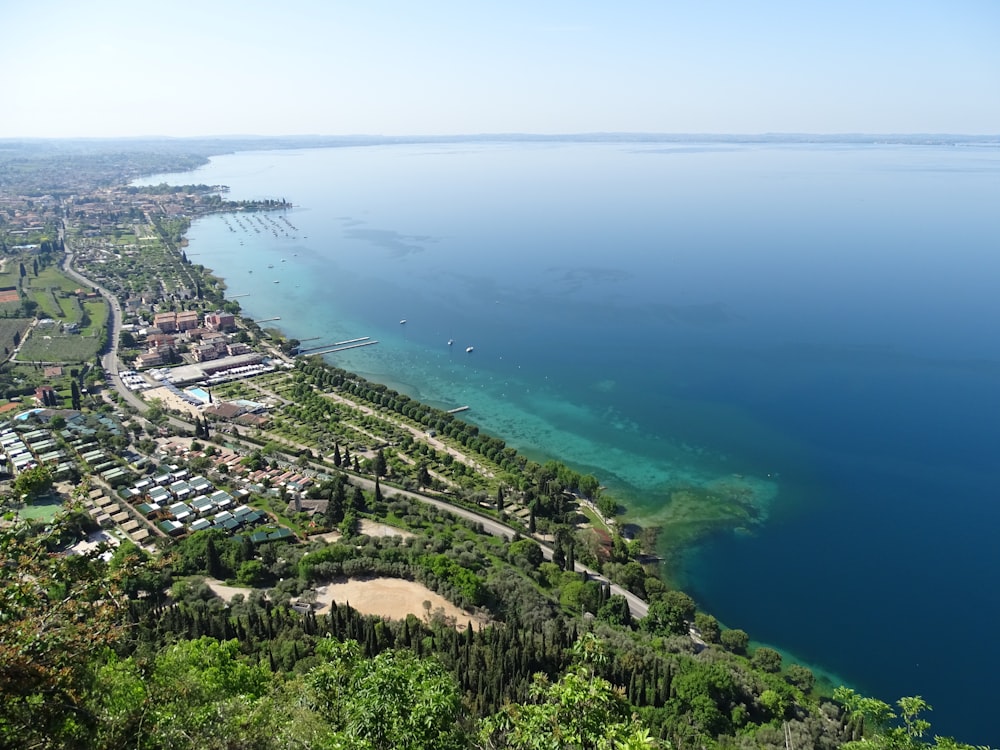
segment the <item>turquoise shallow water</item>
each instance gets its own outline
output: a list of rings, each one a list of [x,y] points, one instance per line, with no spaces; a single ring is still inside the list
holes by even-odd
[[[1000,153],[986,148],[687,144],[464,144],[235,154],[173,181],[230,185],[232,198],[286,198],[297,205],[283,217],[199,220],[190,231],[189,257],[222,275],[247,312],[317,344],[372,335],[380,344],[330,356],[332,362],[442,407],[471,406],[464,416],[536,458],[555,457],[600,477],[629,507],[631,518],[656,524],[677,487],[709,487],[736,480],[751,492],[760,525],[710,538],[683,556],[682,578],[702,605],[725,621],[884,698],[921,693],[934,707],[934,730],[973,742],[999,742],[986,701],[966,686],[984,685],[1000,662],[1000,645],[955,635],[956,618],[996,623],[1000,608],[989,582],[1000,570],[991,535],[998,519],[995,454],[1000,441],[1000,345],[992,331],[1000,309],[996,288]]]

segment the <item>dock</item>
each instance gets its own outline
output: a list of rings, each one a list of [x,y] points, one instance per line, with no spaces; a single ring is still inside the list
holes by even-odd
[[[346,340],[322,344],[304,348],[300,347],[299,354],[325,353],[316,350],[344,347],[365,342],[370,340],[370,336],[365,336]]]
[[[376,340],[372,340],[363,340],[357,343],[352,343],[318,351],[314,351],[310,350],[308,353],[309,356],[319,356],[331,353],[339,352],[351,349],[374,345],[380,342]]]
[[[465,405],[448,410],[447,409],[447,413],[452,414],[459,413],[470,409],[470,405]]]

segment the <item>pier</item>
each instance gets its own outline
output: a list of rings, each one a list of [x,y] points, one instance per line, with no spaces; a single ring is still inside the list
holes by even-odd
[[[308,352],[309,356],[319,356],[331,353],[339,352],[351,349],[378,344],[378,340],[371,340],[367,337],[364,338],[367,340],[361,340],[357,343],[351,343],[344,345],[318,351],[313,351],[311,350]]]
[[[343,347],[350,345],[368,341],[370,340],[370,336],[365,336],[346,340],[322,344],[304,348],[300,347],[299,352],[301,354],[320,353],[315,350]],[[321,337],[313,337],[312,341]]]
[[[470,409],[470,405],[465,405],[448,410],[447,409],[447,413],[452,414],[463,412]]]
[[[258,324],[260,323],[281,320],[280,316],[277,316],[269,318],[261,319],[251,321]]]

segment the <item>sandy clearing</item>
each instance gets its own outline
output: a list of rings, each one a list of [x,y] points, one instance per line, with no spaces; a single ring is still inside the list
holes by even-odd
[[[386,537],[390,536],[413,537],[413,533],[390,525],[365,519],[361,519],[360,526],[360,530],[362,534],[372,537]]]
[[[387,537],[391,536],[408,537],[414,537],[413,533],[390,525],[366,519],[361,519],[360,524],[360,533],[372,537]],[[319,534],[310,535],[309,540],[319,540],[329,543],[334,543],[339,542],[342,538],[341,533],[337,531],[332,531]]]
[[[242,594],[245,598],[249,598],[254,589],[243,587],[238,587],[230,586],[216,579],[206,578],[205,582],[213,592],[220,598],[227,602],[231,602],[232,598],[237,594]]]
[[[318,614],[324,614],[329,611],[331,603],[348,604],[360,613],[402,620],[410,613],[424,620],[428,612],[423,602],[430,602],[430,613],[435,613],[440,609],[444,617],[454,621],[456,628],[464,629],[470,622],[475,629],[488,623],[486,618],[470,615],[419,583],[401,579],[388,578],[354,579],[341,582],[322,584],[317,587]]]

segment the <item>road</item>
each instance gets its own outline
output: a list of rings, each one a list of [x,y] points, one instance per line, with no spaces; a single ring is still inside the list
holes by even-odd
[[[106,289],[77,271],[73,266],[74,255],[65,240],[65,234],[61,229],[65,250],[63,269],[66,274],[83,285],[93,288],[108,302],[111,313],[107,348],[101,356],[101,365],[112,384],[124,400],[142,414],[149,409],[149,405],[124,385],[119,374],[118,348],[123,322],[123,315],[120,304],[116,296]]]
[[[443,501],[414,492],[395,488],[382,488],[383,494],[387,495],[391,493],[412,499],[432,506],[447,513],[481,525],[486,533],[509,540],[515,538],[516,530],[490,517],[469,509],[459,507]],[[575,571],[582,574],[586,573],[590,580],[609,585],[611,593],[623,596],[627,600],[633,618],[640,619],[648,614],[648,604],[635,594],[611,582],[600,573],[578,562],[575,565]],[[351,482],[370,491],[374,491],[374,481],[363,477],[350,476]],[[551,561],[554,554],[553,549],[544,543],[538,542],[545,560]]]

